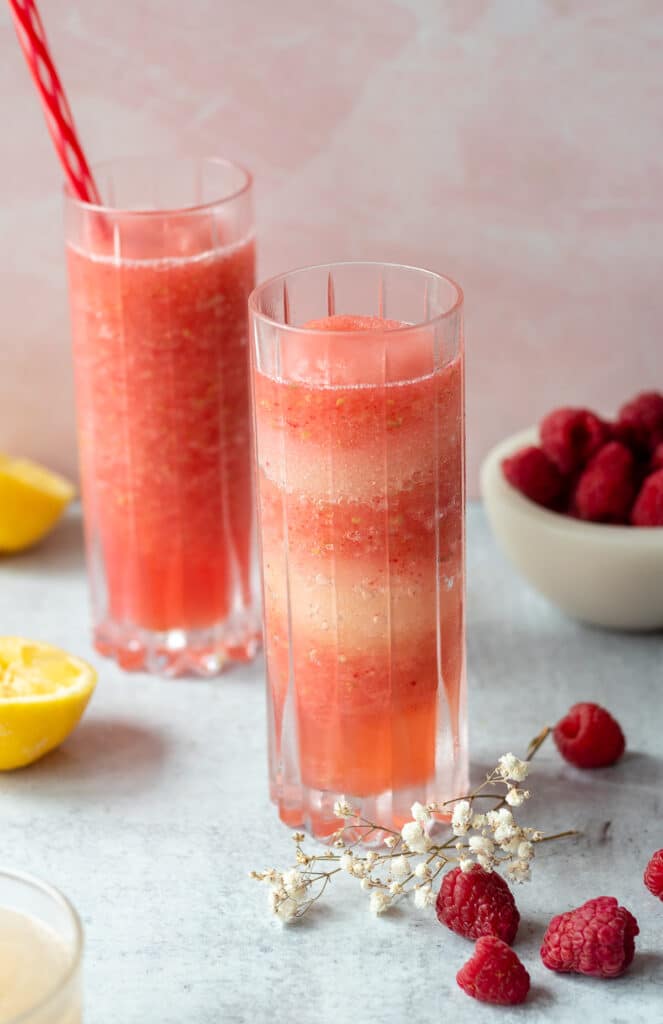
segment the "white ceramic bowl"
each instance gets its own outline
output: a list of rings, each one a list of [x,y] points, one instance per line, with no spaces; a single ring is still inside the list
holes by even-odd
[[[532,586],[570,616],[598,626],[627,630],[654,630],[663,628],[663,528],[641,528],[587,523],[547,510],[526,498],[507,482],[501,468],[502,460],[524,446],[538,443],[538,430],[531,429],[513,436],[496,446],[484,460],[481,470],[481,490],[487,515],[495,536],[510,560]]]

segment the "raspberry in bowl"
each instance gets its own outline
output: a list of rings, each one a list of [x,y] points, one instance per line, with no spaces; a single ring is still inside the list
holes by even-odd
[[[647,391],[626,403],[612,422],[587,409],[561,408],[549,413],[536,428],[519,433],[497,445],[484,460],[481,471],[481,492],[493,533],[509,559],[533,587],[568,615],[593,625],[624,630],[654,630],[663,628],[663,395]]]

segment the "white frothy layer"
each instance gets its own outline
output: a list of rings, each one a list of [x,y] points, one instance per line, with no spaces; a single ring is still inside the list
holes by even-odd
[[[143,258],[127,257],[118,252],[110,253],[99,253],[81,247],[71,242],[67,242],[67,248],[81,257],[93,262],[116,266],[121,265],[129,268],[133,266],[142,268],[149,267],[159,270],[194,263],[210,262],[220,257],[229,258],[240,250],[245,248],[255,240],[255,234],[252,232],[236,242],[225,246],[220,246],[187,255],[155,258],[151,257]]]

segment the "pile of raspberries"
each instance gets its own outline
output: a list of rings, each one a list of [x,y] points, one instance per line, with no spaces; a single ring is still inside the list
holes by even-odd
[[[474,953],[457,974],[457,983],[467,994],[480,1001],[500,1005],[514,1005],[526,1001],[530,986],[530,975],[512,947],[518,929],[520,917],[513,895],[506,881],[498,874],[475,865],[465,874],[458,866],[445,875],[437,897],[436,910],[439,921],[454,932],[475,942]],[[552,918],[546,930],[540,950],[541,960],[546,968],[557,973],[574,973],[602,979],[616,978],[624,973],[633,961],[639,928],[636,918],[612,896],[600,896]],[[644,872],[644,883],[654,896],[663,901],[663,849],[653,854]]]
[[[440,922],[455,933],[475,942],[474,953],[457,974],[457,984],[470,996],[480,1001],[500,1005],[514,1005],[526,1001],[530,986],[530,974],[511,946],[518,931],[520,916],[512,891],[503,876],[475,864],[467,873],[456,867],[445,874],[436,901],[436,913]],[[600,896],[552,918],[546,930],[540,950],[541,961],[548,969],[560,973],[573,973],[606,979],[617,977],[624,973],[633,960],[639,927],[635,917],[612,896]],[[555,727],[553,734],[557,746],[564,759],[581,768],[596,768],[615,763],[623,754],[625,741],[620,725],[607,710],[596,704],[576,704]],[[663,901],[663,853],[662,849],[653,854],[644,872],[644,884],[654,896]]]
[[[663,526],[663,394],[653,391],[640,394],[622,406],[615,421],[608,422],[589,410],[577,408],[559,408],[548,414],[540,424],[540,445],[527,447],[503,460],[502,467],[506,480],[530,500],[557,512],[591,522],[649,527]]]

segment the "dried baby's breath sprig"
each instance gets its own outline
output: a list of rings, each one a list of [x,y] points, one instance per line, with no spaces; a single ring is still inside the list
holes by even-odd
[[[336,801],[333,814],[344,822],[331,837],[331,845],[320,853],[307,853],[303,847],[305,836],[300,831],[293,834],[296,865],[284,871],[271,868],[261,872],[251,871],[250,876],[269,885],[269,905],[272,913],[284,924],[302,917],[323,895],[335,875],[344,873],[357,880],[362,890],[369,893],[369,911],[380,916],[401,899],[412,896],[416,907],[424,910],[435,903],[434,883],[445,867],[455,863],[465,873],[478,864],[487,871],[498,869],[513,883],[529,881],[536,847],[539,843],[576,835],[572,830],[549,835],[540,830],[519,825],[514,814],[530,797],[530,791],[519,786],[527,777],[532,759],[549,734],[546,728],[531,741],[524,760],[509,752],[500,757],[495,767],[478,787],[466,796],[440,803],[412,804],[412,819],[404,824],[399,832],[362,818],[344,797]],[[436,816],[448,816],[451,810],[450,835],[441,842],[431,836],[431,826]],[[362,851],[362,843],[380,836],[386,852]],[[492,806],[486,807],[483,800],[492,800]]]

